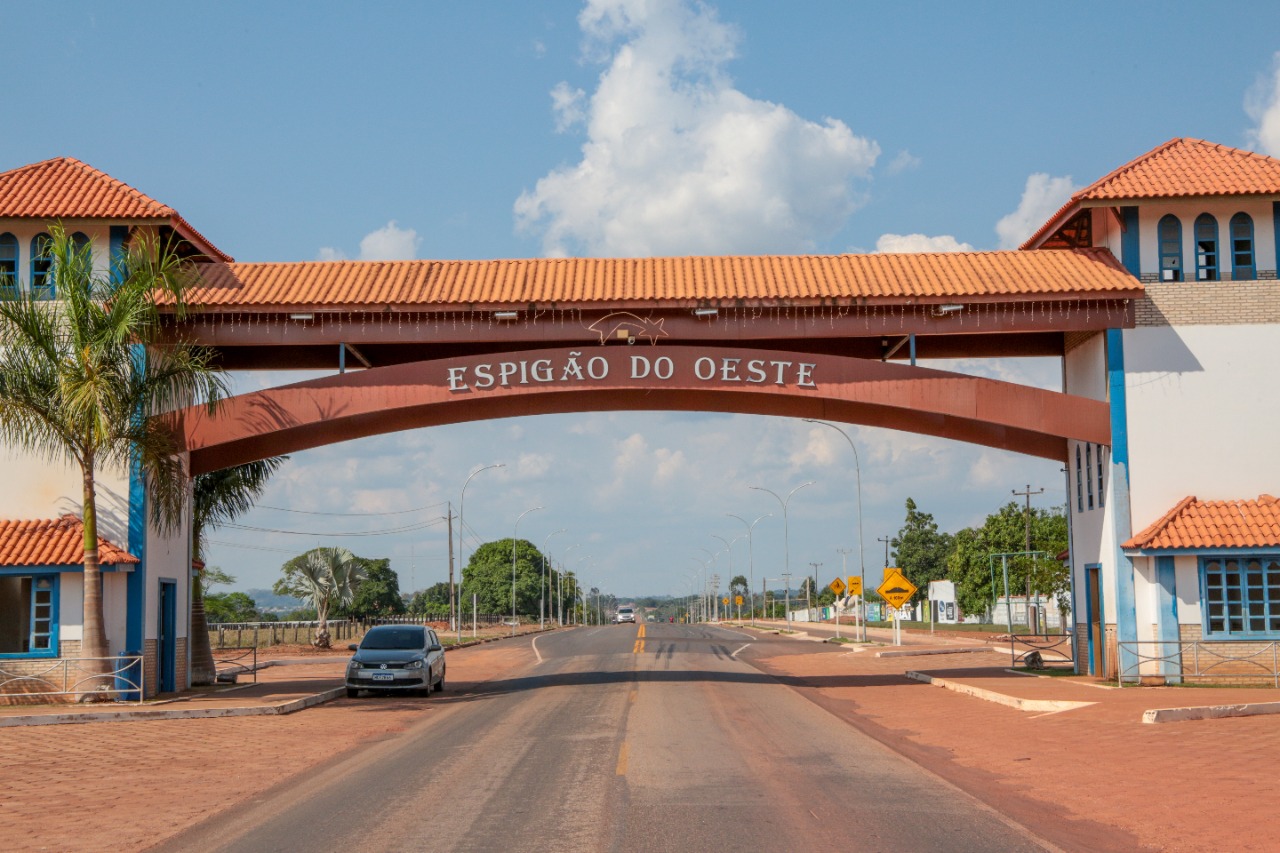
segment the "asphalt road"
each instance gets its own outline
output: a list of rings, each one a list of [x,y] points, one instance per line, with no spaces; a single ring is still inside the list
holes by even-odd
[[[485,683],[473,693],[434,695],[432,714],[410,728],[275,789],[168,841],[160,850],[240,851],[290,850],[615,851],[809,851],[1017,851],[1046,849],[1025,831],[831,715],[743,660],[781,642],[794,651],[797,642],[715,627],[651,623],[578,629],[539,636],[529,666],[515,677]]]

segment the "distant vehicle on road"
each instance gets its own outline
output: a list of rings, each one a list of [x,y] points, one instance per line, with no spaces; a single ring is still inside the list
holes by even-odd
[[[616,612],[614,616],[614,623],[618,624],[626,622],[635,623],[636,619],[634,609],[629,607],[621,607]]]
[[[404,625],[382,625],[371,628],[358,646],[353,644],[348,648],[356,653],[347,666],[345,681],[347,697],[356,698],[361,690],[380,691],[406,691],[427,695],[432,689],[443,690],[445,683],[445,663],[443,647],[435,631],[422,626]]]

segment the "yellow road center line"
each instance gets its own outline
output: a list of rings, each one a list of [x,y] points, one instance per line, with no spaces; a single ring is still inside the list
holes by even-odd
[[[629,697],[629,701],[632,703],[636,702],[638,695],[638,691],[634,689],[630,691]]]
[[[627,742],[624,741],[620,748],[616,769],[616,775],[622,776],[626,774],[629,748]]]

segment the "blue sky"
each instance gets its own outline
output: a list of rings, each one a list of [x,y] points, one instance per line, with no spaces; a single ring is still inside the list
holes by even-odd
[[[1172,137],[1191,136],[1280,155],[1280,4],[1078,3],[1070,7],[1007,3],[683,3],[676,0],[579,2],[309,4],[305,15],[284,4],[65,3],[54,26],[38,3],[6,7],[6,31],[44,34],[10,41],[0,58],[12,131],[0,139],[0,169],[63,155],[76,156],[174,207],[222,249],[244,262],[390,257],[444,258],[996,248],[1014,245],[1076,189]],[[539,545],[549,533],[556,557],[571,544],[570,567],[619,595],[687,592],[697,560],[742,530],[725,512],[752,518],[779,508],[751,484],[781,492],[814,479],[790,504],[792,568],[821,561],[824,580],[839,563],[838,547],[857,548],[848,446],[830,431],[790,420],[687,413],[556,416],[412,432],[299,454],[281,475],[246,525],[295,533],[222,530],[211,558],[248,587],[269,586],[285,558],[317,544],[344,544],[365,556],[391,556],[406,589],[445,577],[443,535],[429,524],[474,468],[501,461],[508,467],[478,475],[467,492],[467,522],[480,540],[510,536],[516,516],[533,505],[519,532]],[[876,538],[897,531],[909,495],[950,530],[977,522],[1029,482],[1060,504],[1063,484],[1057,465],[933,439],[850,426],[861,451],[867,564],[884,561]],[[755,528],[756,577],[778,573],[783,531],[776,517]],[[1043,385],[1058,381],[1055,363],[1016,362],[959,367]],[[325,538],[319,531],[373,532],[416,526],[408,533]],[[734,547],[735,574],[747,564],[744,541]],[[282,378],[240,377],[246,389]],[[720,554],[714,569],[728,576],[728,555]]]

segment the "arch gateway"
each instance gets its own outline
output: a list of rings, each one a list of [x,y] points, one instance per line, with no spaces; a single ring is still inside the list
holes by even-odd
[[[50,160],[0,174],[0,268],[9,288],[26,288],[31,241],[54,219],[86,235],[104,268],[137,228],[153,229],[177,238],[202,275],[189,300],[201,310],[171,331],[216,348],[228,369],[328,369],[328,376],[232,398],[212,418],[199,411],[177,412],[192,474],[340,441],[418,427],[530,414],[608,410],[697,410],[819,418],[941,436],[1061,461],[1067,469],[1077,667],[1098,675],[1190,677],[1191,651],[1280,641],[1280,510],[1274,498],[1280,467],[1266,428],[1280,413],[1278,382],[1263,356],[1279,344],[1280,160],[1193,139],[1173,139],[1081,190],[1018,250],[946,254],[366,262],[235,263],[170,208],[75,159]],[[19,626],[0,638],[0,669],[78,654],[82,610],[76,554],[49,563],[50,519],[76,510],[76,478],[8,450],[0,461],[9,482],[29,483],[0,500],[0,623]],[[184,535],[165,537],[146,525],[141,485],[126,472],[104,472],[104,536],[121,555],[104,579],[109,643],[144,652],[146,694],[186,685],[190,544]],[[1062,361],[1062,388],[1048,391],[931,368],[937,359],[1049,355]],[[36,619],[35,588],[51,590],[53,619]],[[178,613],[176,626],[164,626],[164,607]]]

